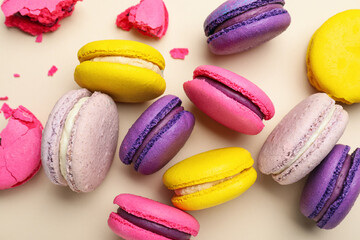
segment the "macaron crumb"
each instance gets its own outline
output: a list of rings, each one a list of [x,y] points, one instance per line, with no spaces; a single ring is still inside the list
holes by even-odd
[[[52,76],[57,72],[58,68],[54,65],[53,65],[48,72],[48,76]]]
[[[16,73],[13,74],[14,78],[19,78],[20,76],[20,74]]]
[[[189,54],[189,52],[188,48],[172,48],[174,49],[170,50],[170,54],[173,59],[180,59],[184,60],[187,55]]]
[[[0,101],[4,101],[8,100],[8,96],[3,96],[5,97],[0,97]]]
[[[35,42],[40,43],[41,43],[43,38],[43,34],[41,32],[40,34],[36,36]]]

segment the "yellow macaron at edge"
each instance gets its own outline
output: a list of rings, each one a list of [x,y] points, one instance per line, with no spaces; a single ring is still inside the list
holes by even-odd
[[[215,206],[233,199],[239,196],[253,185],[256,180],[257,176],[256,170],[252,167],[245,170],[240,174],[228,180],[218,184],[210,188],[201,191],[186,195],[180,196],[174,196],[171,200],[174,206],[183,210],[198,210],[207,208]]]
[[[165,81],[162,76],[149,69],[123,64],[103,62],[98,62],[84,61],[75,68],[74,78],[80,87],[86,88],[91,91],[99,91],[109,95],[117,102],[144,102],[155,98],[161,95],[165,91],[166,85]]]
[[[96,57],[113,56],[119,56],[142,59],[153,63],[159,66],[162,71],[165,67],[165,61],[161,53],[154,48],[146,44],[140,42],[128,40],[102,40],[98,41],[91,42],[83,46],[78,52],[78,58],[80,62],[83,62],[92,59]]]
[[[227,148],[224,148],[212,150],[192,156],[174,165],[165,172],[163,176],[163,181],[165,185],[168,188],[172,190],[214,181],[226,178],[226,177],[233,176],[252,166],[254,162],[249,152],[245,149],[237,147],[231,147]]]
[[[317,89],[326,93],[334,99],[348,104],[360,102],[360,49],[360,9],[355,9],[342,12],[328,19],[314,34],[309,44],[306,59],[309,82]]]

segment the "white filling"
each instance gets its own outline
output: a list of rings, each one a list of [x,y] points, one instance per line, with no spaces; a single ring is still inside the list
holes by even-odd
[[[201,184],[191,186],[174,190],[176,195],[181,196],[194,193],[197,192],[210,188],[216,185],[231,179],[238,175],[237,173],[236,175],[232,176],[222,179],[211,182],[209,182]]]
[[[108,62],[124,64],[140,67],[148,69],[153,71],[163,76],[163,70],[160,69],[159,66],[151,62],[141,59],[137,58],[133,58],[120,56],[106,56],[104,57],[97,57],[90,60],[90,61],[101,62]]]
[[[291,162],[286,165],[280,170],[278,172],[272,173],[275,174],[279,174],[284,171],[288,168],[299,159],[304,152],[314,143],[317,138],[329,123],[335,111],[335,104],[322,122],[319,127],[312,135],[310,138],[302,148],[297,154]]]
[[[62,132],[59,149],[59,158],[60,170],[62,175],[66,180],[66,155],[72,128],[73,128],[75,120],[75,118],[79,111],[82,106],[89,97],[83,97],[74,105],[67,116],[64,127]]]

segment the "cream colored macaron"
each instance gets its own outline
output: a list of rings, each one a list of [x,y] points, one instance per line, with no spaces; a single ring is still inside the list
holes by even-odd
[[[91,91],[99,91],[108,94],[117,102],[144,102],[155,98],[161,95],[165,90],[166,84],[162,75],[165,67],[165,61],[160,52],[148,45],[139,42],[126,40],[103,40],[89,43],[82,47],[78,52],[78,58],[80,63],[75,70],[74,77],[78,85]]]

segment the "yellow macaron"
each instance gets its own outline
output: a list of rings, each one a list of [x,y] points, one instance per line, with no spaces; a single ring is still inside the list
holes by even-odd
[[[176,164],[167,170],[163,177],[163,182],[168,189],[176,191],[171,200],[173,205],[183,210],[198,210],[208,208],[228,201],[237,197],[247,190],[255,181],[257,177],[257,173],[252,166],[254,162],[249,152],[243,148],[233,147],[225,148],[213,150],[195,155]]]
[[[326,21],[313,35],[308,46],[306,61],[309,82],[318,90],[326,93],[335,100],[350,104],[360,102],[360,39],[360,9],[354,9],[345,11],[337,14]]]
[[[162,74],[165,67],[165,61],[160,52],[148,45],[139,42],[126,40],[102,40],[88,43],[81,48],[78,52],[78,57],[80,64],[76,67],[74,75],[75,80],[80,87],[86,88],[91,91],[99,91],[108,94],[117,102],[142,102],[153,99],[161,95],[165,90],[166,84]]]

